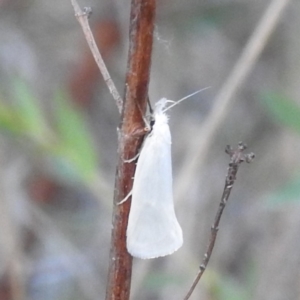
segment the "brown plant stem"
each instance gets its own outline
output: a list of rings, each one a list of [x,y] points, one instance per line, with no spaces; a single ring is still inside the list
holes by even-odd
[[[118,150],[119,158],[116,176],[113,215],[113,224],[110,254],[108,280],[106,295],[106,300],[129,300],[131,279],[132,259],[126,248],[126,230],[131,201],[127,200],[124,204],[118,205],[132,189],[133,178],[135,169],[135,162],[129,163],[125,161],[136,156],[141,145],[145,132],[145,125],[143,119],[143,115],[146,109],[151,58],[156,1],[154,0],[132,0],[131,4],[130,25],[130,37],[128,63],[127,70],[125,90],[125,98],[123,106],[119,135],[119,141]]]
[[[254,159],[254,153],[246,154],[242,153],[246,149],[246,145],[240,142],[237,150],[233,150],[230,146],[227,146],[226,153],[230,155],[230,161],[228,170],[225,182],[225,185],[217,213],[216,214],[214,222],[211,228],[211,233],[208,246],[203,258],[202,262],[199,268],[199,271],[189,291],[183,300],[188,300],[190,297],[201,278],[207,266],[211,256],[215,243],[219,227],[220,220],[229,197],[233,186],[236,179],[236,175],[239,167],[241,163],[245,161],[249,163]]]

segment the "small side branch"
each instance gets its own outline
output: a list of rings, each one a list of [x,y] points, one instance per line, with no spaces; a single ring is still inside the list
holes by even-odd
[[[244,154],[244,150],[246,149],[246,145],[244,143],[240,142],[236,151],[229,146],[227,146],[225,152],[230,155],[230,161],[226,178],[225,185],[217,213],[216,214],[214,222],[211,228],[211,233],[208,246],[203,258],[202,262],[199,268],[199,271],[189,291],[183,300],[188,300],[190,297],[201,278],[207,266],[211,256],[215,243],[219,227],[220,220],[227,202],[233,186],[236,179],[236,175],[239,167],[241,163],[245,161],[249,164],[255,157],[253,153],[248,154]]]
[[[121,114],[123,103],[123,101],[115,85],[110,76],[96,43],[88,22],[89,17],[92,11],[90,7],[86,7],[82,10],[76,0],[71,0],[75,13],[75,15],[82,28],[87,42],[94,58],[98,66],[106,84],[115,101],[118,108],[120,114]]]

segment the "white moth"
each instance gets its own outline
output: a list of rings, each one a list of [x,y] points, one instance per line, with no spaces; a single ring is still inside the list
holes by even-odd
[[[175,213],[173,200],[172,181],[171,146],[171,137],[168,122],[168,117],[165,113],[166,110],[189,97],[199,92],[197,92],[183,98],[167,108],[165,108],[167,102],[174,102],[164,98],[160,100],[155,104],[154,115],[154,124],[151,131],[145,140],[137,163],[132,192],[132,199],[127,230],[127,250],[132,256],[143,259],[149,259],[164,256],[171,254],[177,250],[182,246],[183,242],[182,230],[177,220]]]
[[[132,192],[132,200],[127,229],[127,250],[132,256],[144,259],[154,258],[171,254],[175,251],[180,248],[183,242],[182,231],[175,214],[173,201],[172,180],[171,149],[171,137],[168,122],[168,118],[163,110],[168,100],[164,98],[156,103],[154,113],[154,124],[151,132],[146,138],[139,157],[136,169]]]

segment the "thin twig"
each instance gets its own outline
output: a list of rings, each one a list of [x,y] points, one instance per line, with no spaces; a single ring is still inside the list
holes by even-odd
[[[253,33],[228,78],[223,85],[214,102],[213,108],[201,126],[201,131],[196,134],[197,140],[191,140],[191,145],[185,147],[190,150],[186,155],[185,161],[183,162],[179,177],[177,177],[175,186],[176,190],[175,194],[178,199],[184,199],[190,184],[198,171],[202,166],[206,160],[206,156],[211,146],[217,130],[220,126],[229,111],[231,106],[235,100],[234,96],[242,85],[260,56],[270,37],[277,25],[284,11],[290,0],[272,0]]]
[[[129,53],[125,89],[125,98],[119,135],[119,141],[118,148],[119,158],[116,177],[115,188],[111,245],[107,288],[106,293],[106,300],[128,300],[130,293],[132,262],[132,256],[127,252],[126,245],[126,231],[131,202],[129,198],[124,204],[116,205],[131,192],[135,167],[135,162],[125,162],[137,155],[144,136],[146,132],[143,117],[146,109],[152,49],[154,23],[156,4],[156,0],[131,0]]]
[[[230,155],[230,161],[228,171],[225,182],[225,185],[217,213],[213,224],[211,228],[211,233],[208,246],[203,258],[202,262],[199,268],[199,271],[189,291],[183,300],[188,300],[193,292],[196,286],[200,280],[207,266],[211,256],[215,243],[219,227],[220,220],[233,186],[236,179],[236,175],[240,164],[245,161],[249,163],[254,159],[254,153],[246,154],[242,153],[246,149],[246,145],[240,142],[237,150],[233,150],[230,146],[227,146],[226,153]]]
[[[115,101],[117,106],[120,114],[122,111],[123,101],[115,85],[110,76],[103,59],[98,48],[91,30],[89,24],[88,20],[91,13],[91,8],[85,8],[82,10],[76,0],[71,0],[75,13],[75,15],[82,28],[87,42],[95,60],[98,66],[106,84]]]

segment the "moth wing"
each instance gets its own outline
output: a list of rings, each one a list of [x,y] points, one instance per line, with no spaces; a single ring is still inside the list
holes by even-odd
[[[139,157],[136,170],[132,193],[132,200],[127,231],[127,248],[129,253],[134,256],[145,259],[168,255],[179,249],[183,242],[182,231],[175,214],[173,201],[172,180],[171,149],[171,139],[168,126],[166,123],[165,126],[160,128],[158,133],[154,131],[153,134],[147,137]]]

